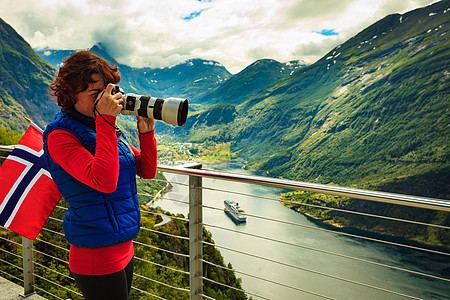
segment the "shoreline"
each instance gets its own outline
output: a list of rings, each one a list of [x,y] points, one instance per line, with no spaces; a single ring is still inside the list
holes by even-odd
[[[319,221],[328,225],[330,225],[334,227],[342,229],[343,228],[350,228],[341,224],[333,222],[327,222],[325,219],[325,221],[314,215],[310,213],[302,212],[301,211],[296,209],[297,208],[289,208],[297,212],[307,216],[308,217],[313,219],[317,221]]]
[[[444,244],[428,243],[424,241],[418,240],[396,235],[389,234],[385,232],[379,232],[360,228],[353,226],[345,226],[341,224],[334,222],[328,222],[311,213],[303,212],[297,207],[291,203],[285,204],[282,200],[278,199],[281,204],[286,207],[311,219],[319,225],[324,226],[328,226],[332,227],[335,231],[350,232],[359,232],[363,233],[363,236],[376,236],[385,240],[390,241],[395,240],[401,240],[408,243],[405,244],[412,245],[421,246],[426,248],[435,250],[436,249],[443,251],[450,251],[450,246]]]

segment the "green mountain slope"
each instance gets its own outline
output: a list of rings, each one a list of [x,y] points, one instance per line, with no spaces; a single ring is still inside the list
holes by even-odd
[[[293,61],[286,63],[281,63],[272,59],[262,59],[256,61],[237,74],[233,76],[211,93],[206,94],[199,102],[201,103],[214,104],[226,103],[239,104],[256,95],[259,91],[280,79],[290,75],[302,67],[307,66],[299,61]]]
[[[226,125],[235,149],[250,162],[249,166],[268,172],[272,176],[308,181],[384,189],[394,188],[399,192],[448,198],[450,194],[448,185],[449,177],[449,79],[450,46],[448,29],[450,21],[449,1],[441,1],[429,7],[418,9],[402,15],[397,14],[388,16],[363,31],[343,44],[332,50],[319,61],[279,81],[237,107],[234,121]],[[197,131],[191,131],[191,137],[196,137]],[[213,128],[217,135],[222,134],[220,130]]]
[[[23,131],[28,125],[23,116],[29,116],[34,122],[42,127],[52,119],[58,110],[57,106],[48,98],[47,88],[51,81],[55,73],[55,69],[36,54],[27,42],[15,32],[13,28],[0,19],[0,114],[0,127],[7,127],[19,131]]]

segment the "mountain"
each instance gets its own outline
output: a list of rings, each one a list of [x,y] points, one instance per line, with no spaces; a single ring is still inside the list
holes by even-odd
[[[21,132],[29,126],[23,117],[28,116],[37,124],[43,128],[47,123],[53,119],[57,111],[59,110],[55,103],[51,101],[48,95],[47,89],[55,73],[55,69],[35,53],[28,43],[19,35],[15,31],[12,27],[0,19],[0,123],[0,127],[7,127]]]
[[[215,104],[224,103],[239,104],[250,98],[266,87],[280,79],[293,74],[295,71],[307,65],[298,61],[291,61],[284,64],[272,59],[262,59],[256,61],[225,82],[212,92],[205,95],[200,101],[200,103]]]
[[[121,85],[126,92],[143,93],[164,97],[174,96],[188,98],[191,104],[204,104],[208,106],[221,103],[228,103],[239,104],[255,95],[264,88],[284,77],[291,75],[306,64],[300,61],[293,61],[282,63],[272,59],[263,59],[256,61],[237,74],[232,75],[219,62],[200,59],[191,59],[175,66],[162,68],[134,68],[117,62],[109,53],[104,44],[100,43],[93,46],[90,50],[114,64],[119,66],[122,77]],[[45,49],[36,51],[40,56],[57,68],[63,59],[71,54],[74,50],[57,50]]]
[[[217,88],[223,82],[232,76],[221,63],[215,61],[199,59],[192,59],[180,64],[174,66],[162,68],[153,68],[149,67],[141,68],[136,68],[123,64],[118,63],[109,53],[107,48],[103,44],[99,43],[90,48],[91,51],[104,58],[110,62],[118,66],[122,76],[121,85],[125,92],[132,92],[138,94],[142,94],[151,95],[159,97],[172,97],[187,98],[193,103],[198,102],[197,99],[206,93]],[[62,60],[73,52],[73,50],[54,50],[47,49],[36,52],[43,58],[56,67],[58,67]]]
[[[449,75],[450,49],[449,34],[450,12],[448,0],[403,14],[390,15],[370,26],[346,42],[333,49],[320,60],[276,82],[242,104],[222,110],[229,113],[227,125],[209,124],[205,114],[186,124],[187,137],[192,141],[223,140],[226,131],[228,141],[233,141],[233,149],[249,162],[248,167],[254,168],[274,176],[299,180],[362,187],[444,198],[449,198],[450,166],[449,161],[450,151],[449,117],[450,97]]]

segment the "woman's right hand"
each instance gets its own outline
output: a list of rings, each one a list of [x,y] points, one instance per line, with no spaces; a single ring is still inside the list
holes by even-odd
[[[115,85],[111,83],[107,85],[105,90],[100,94],[100,98],[96,100],[97,104],[96,105],[96,112],[104,115],[108,115],[112,116],[117,117],[123,108],[122,104],[123,102],[122,95],[123,94],[119,92],[113,95],[111,93],[115,86]]]

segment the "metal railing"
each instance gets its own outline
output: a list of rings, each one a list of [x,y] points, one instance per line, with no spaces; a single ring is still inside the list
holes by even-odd
[[[188,191],[189,199],[171,199],[164,196],[164,201],[172,201],[189,207],[189,217],[171,216],[173,220],[188,223],[189,236],[161,231],[158,227],[142,227],[141,234],[164,236],[170,240],[189,241],[189,253],[162,248],[140,241],[139,236],[134,242],[137,249],[135,257],[136,263],[149,264],[166,270],[164,274],[176,273],[189,277],[189,286],[184,286],[156,277],[152,278],[138,270],[135,273],[135,281],[146,282],[159,287],[146,290],[142,289],[139,284],[133,284],[134,292],[147,296],[151,299],[166,299],[164,293],[159,291],[170,290],[178,293],[176,298],[204,299],[216,299],[205,291],[205,284],[214,286],[218,290],[233,290],[256,299],[270,299],[274,297],[254,289],[245,289],[241,285],[222,282],[204,270],[216,270],[231,271],[234,275],[252,279],[259,282],[261,286],[268,285],[295,293],[301,298],[315,298],[335,299],[333,293],[320,291],[268,276],[271,271],[252,273],[246,269],[230,267],[210,260],[204,254],[205,247],[214,247],[219,250],[241,256],[252,264],[262,262],[299,273],[306,273],[310,277],[324,278],[328,282],[337,282],[341,285],[348,284],[352,289],[356,287],[362,290],[361,297],[365,296],[367,291],[399,298],[420,299],[411,290],[411,294],[388,287],[389,277],[379,285],[341,275],[335,270],[316,269],[309,266],[283,261],[280,257],[266,255],[241,249],[234,249],[221,239],[217,244],[211,240],[206,240],[203,234],[204,228],[218,232],[225,231],[235,237],[244,236],[244,240],[257,239],[263,244],[278,244],[298,252],[309,251],[318,255],[331,256],[335,259],[343,259],[345,263],[368,265],[378,268],[386,268],[395,272],[403,272],[413,277],[422,277],[426,281],[437,282],[437,286],[450,286],[449,274],[436,274],[430,271],[409,269],[395,264],[345,253],[332,249],[320,249],[311,244],[302,244],[297,241],[285,240],[272,236],[242,230],[242,227],[230,228],[204,219],[205,212],[224,211],[221,206],[203,202],[205,191],[236,194],[240,192],[223,190],[210,186],[205,186],[203,179],[242,183],[249,185],[265,186],[298,191],[304,191],[378,202],[422,209],[439,211],[445,214],[450,211],[450,201],[427,198],[309,183],[259,176],[238,174],[201,169],[201,165],[194,164],[189,166],[177,167],[159,166],[157,171],[189,177],[188,182],[170,182],[170,184],[184,186]],[[1,257],[13,257],[17,260],[22,259],[22,266],[12,263],[7,259],[0,259],[0,263],[20,270],[24,278],[0,271],[5,277],[23,284],[25,297],[32,294],[37,290],[50,299],[66,299],[51,293],[34,282],[38,280],[42,283],[51,284],[67,292],[71,299],[81,299],[81,296],[68,272],[60,270],[68,270],[68,245],[49,243],[54,249],[49,254],[33,247],[33,242],[25,238],[21,244],[8,237],[0,237],[0,243],[11,245],[0,249]],[[326,233],[327,235],[383,244],[438,256],[448,262],[450,258],[448,248],[432,248],[416,243],[411,244],[401,241],[385,239],[311,224],[302,224],[288,220],[277,219],[247,211],[247,217],[252,220],[260,220],[278,228],[286,226]],[[310,207],[339,213],[343,212],[418,226],[426,226],[449,232],[450,227],[429,222],[404,219],[364,212],[353,212],[334,207],[324,207],[313,204],[303,204]],[[139,256],[141,252],[155,252],[155,257],[162,253],[180,262],[177,266]],[[66,208],[58,205],[54,210],[60,210],[59,217],[51,216],[49,222],[54,222],[61,227],[62,216]],[[42,232],[64,240],[63,234],[46,226]],[[280,202],[277,198],[245,194],[259,200]],[[35,255],[45,258],[46,263],[32,262]],[[149,210],[141,212],[157,216],[160,212]],[[48,243],[45,239],[39,236],[36,241],[42,244]],[[184,260],[188,261],[189,268],[180,268]],[[45,270],[44,274],[36,274],[35,267]],[[153,195],[140,194],[140,197],[155,197]]]

